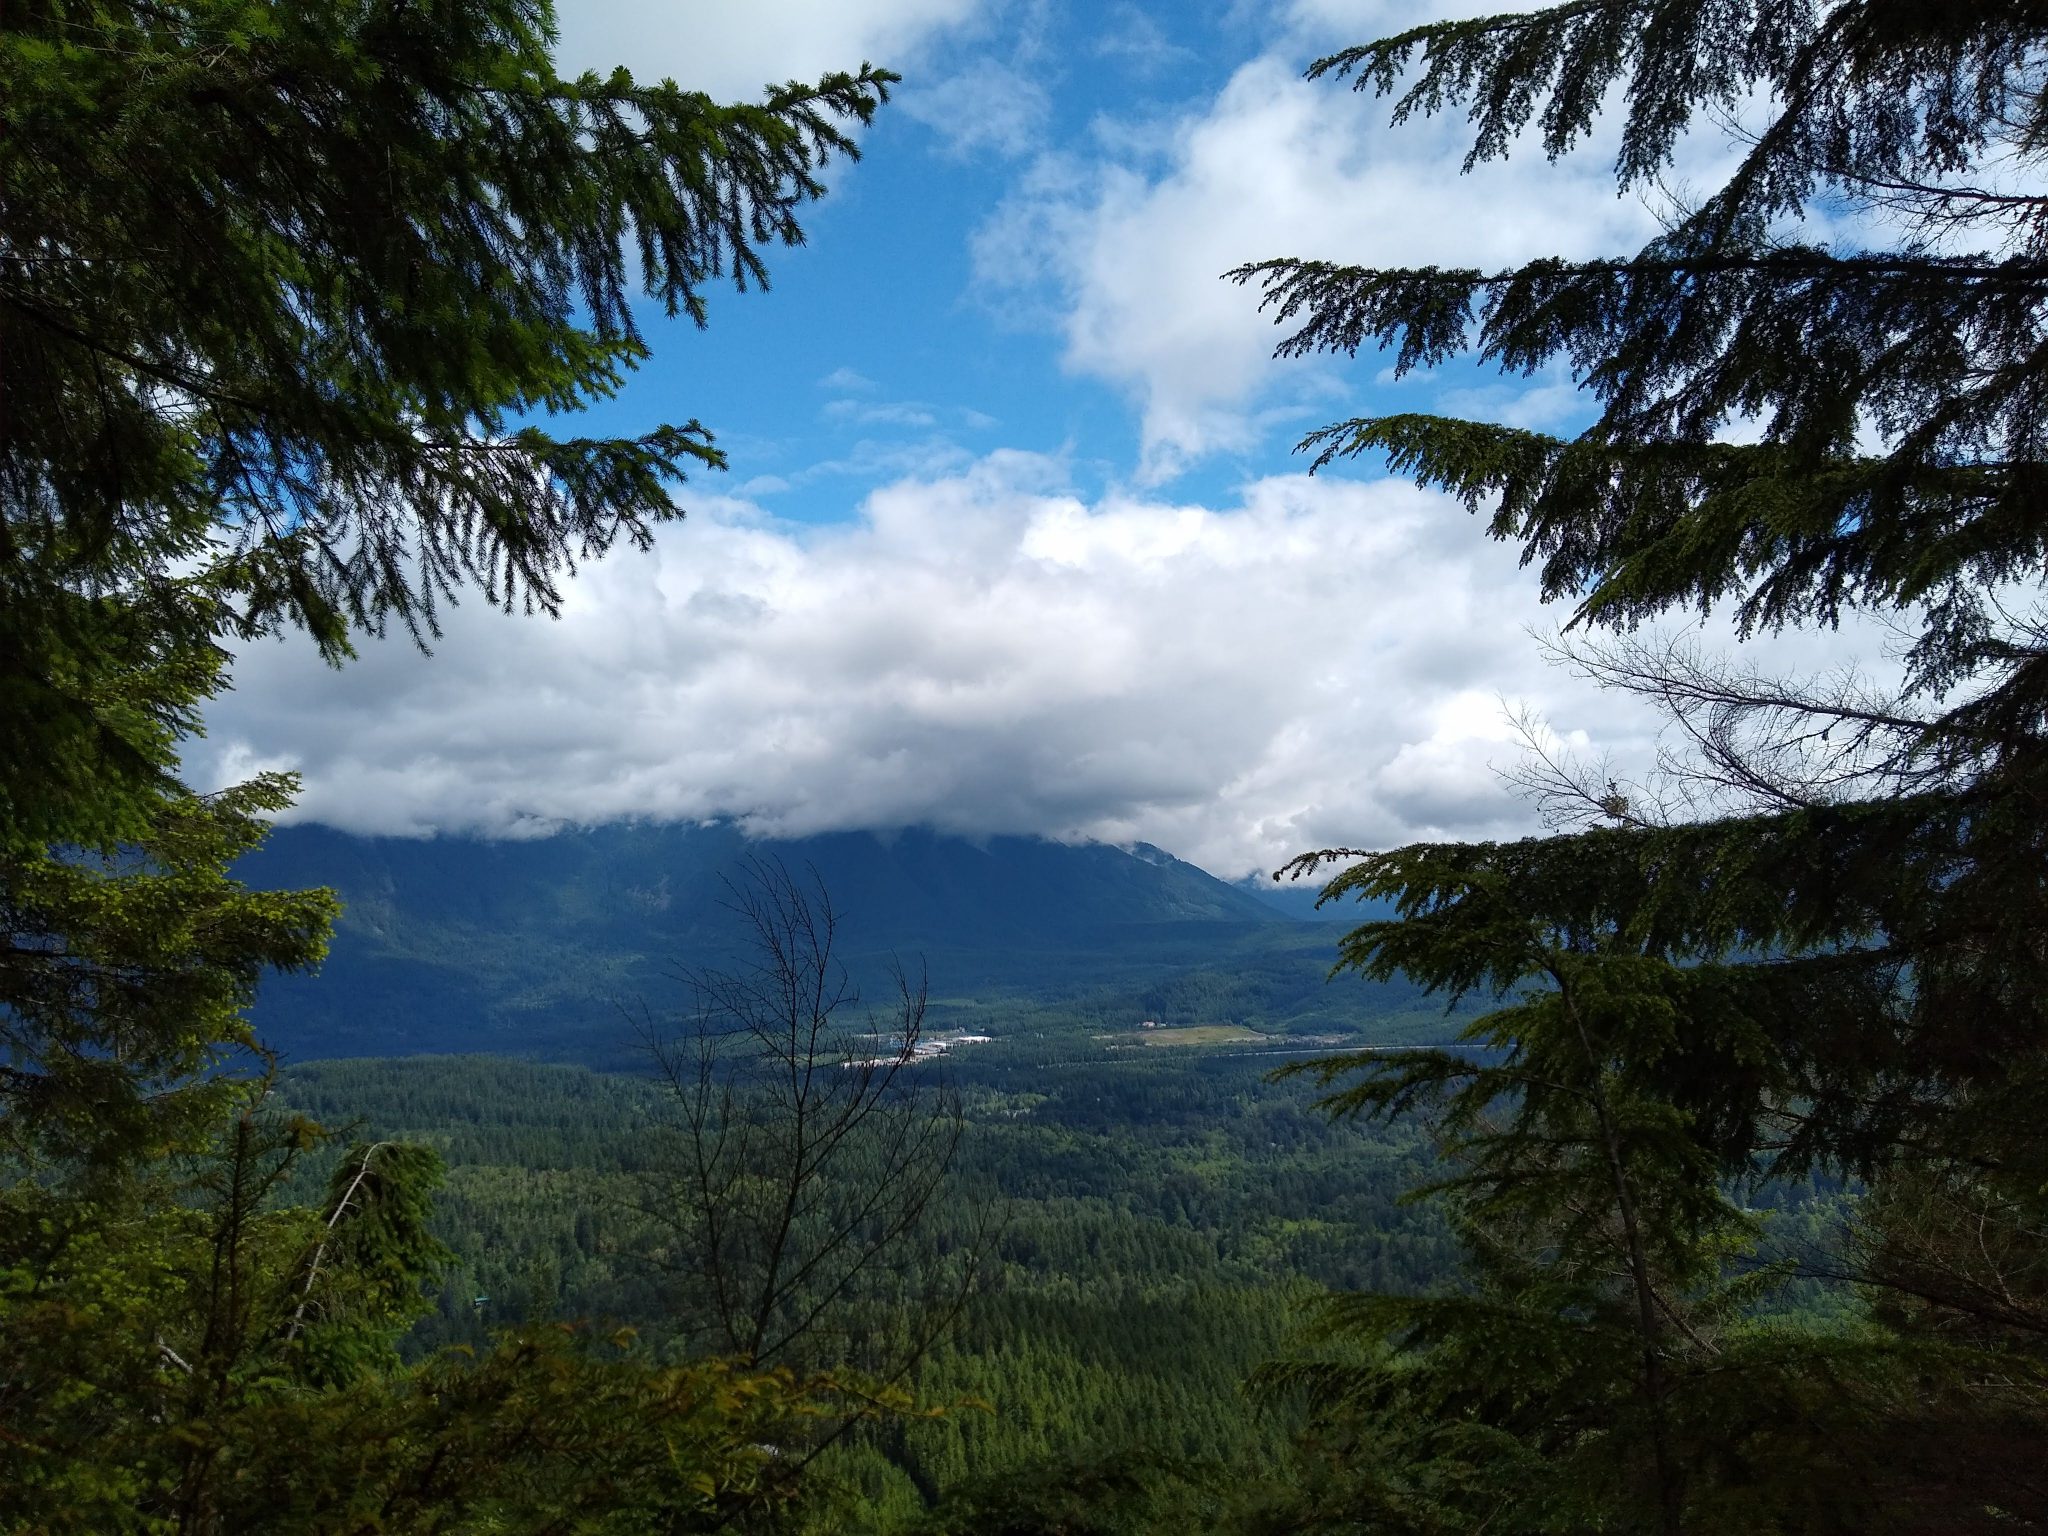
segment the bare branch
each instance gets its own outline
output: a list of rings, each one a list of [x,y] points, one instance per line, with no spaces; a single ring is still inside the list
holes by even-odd
[[[941,1253],[920,1234],[953,1167],[965,1127],[962,1105],[923,1046],[928,994],[926,974],[893,965],[894,998],[884,1012],[868,1009],[839,954],[843,921],[813,869],[798,877],[776,859],[756,856],[727,881],[727,902],[745,951],[729,968],[678,971],[687,1006],[666,1029],[643,1008],[633,1021],[673,1113],[670,1134],[643,1181],[643,1210],[667,1235],[663,1268],[680,1321],[714,1346],[757,1362],[811,1367],[847,1363],[841,1319],[869,1315],[894,1317],[896,1341],[884,1358],[853,1361],[872,1376],[894,1381],[907,1373],[941,1333],[974,1282],[979,1249]]]

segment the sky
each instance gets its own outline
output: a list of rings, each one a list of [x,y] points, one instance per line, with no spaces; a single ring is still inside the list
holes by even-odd
[[[282,766],[304,777],[298,816],[369,834],[521,836],[618,819],[734,820],[764,836],[921,825],[959,833],[1152,842],[1227,878],[1270,868],[1305,848],[1526,834],[1536,815],[1500,775],[1518,753],[1508,711],[1532,709],[1569,745],[1641,760],[1657,722],[1545,661],[1539,641],[1568,617],[1537,602],[1534,578],[1461,507],[1360,462],[1311,477],[1293,445],[1327,420],[1423,409],[1569,432],[1590,416],[1569,376],[1501,377],[1464,364],[1395,380],[1380,357],[1275,362],[1277,332],[1225,269],[1291,254],[1373,265],[1478,264],[1630,252],[1658,228],[1658,207],[1617,187],[1600,144],[1553,164],[1531,149],[1462,177],[1458,119],[1388,126],[1386,104],[1300,76],[1321,53],[1473,4],[1378,0],[1142,4],[1116,0],[564,0],[560,62],[662,76],[730,98],[870,60],[905,76],[853,164],[834,165],[801,249],[773,255],[771,291],[716,297],[707,331],[647,315],[654,358],[588,427],[622,432],[696,417],[712,428],[731,465],[677,491],[686,519],[576,575],[560,620],[500,614],[475,596],[452,612],[431,657],[392,639],[333,671],[298,636],[245,649],[187,775],[203,786]],[[1673,179],[1711,178],[1727,146],[1688,143]]]

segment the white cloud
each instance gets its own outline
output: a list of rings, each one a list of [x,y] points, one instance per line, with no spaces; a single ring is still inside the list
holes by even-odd
[[[945,433],[925,433],[917,437],[859,438],[842,454],[814,462],[785,476],[786,485],[802,486],[833,478],[842,477],[865,483],[908,477],[933,478],[962,470],[974,456]]]
[[[215,783],[258,764],[295,764],[306,776],[301,815],[364,832],[476,831],[504,835],[565,820],[734,817],[763,834],[922,824],[958,832],[1152,840],[1226,875],[1266,867],[1309,845],[1518,832],[1530,816],[1488,769],[1506,753],[1496,696],[1530,697],[1569,727],[1599,724],[1608,740],[1640,730],[1623,708],[1543,666],[1522,627],[1538,616],[1527,575],[1456,506],[1402,483],[1281,476],[1255,482],[1227,509],[1115,494],[1091,504],[1068,491],[1056,461],[1004,451],[949,476],[903,480],[871,495],[855,523],[799,530],[736,501],[712,502],[645,556],[619,555],[580,574],[560,623],[506,616],[473,603],[456,610],[432,658],[388,642],[338,673],[322,668],[302,643],[254,647],[237,662],[235,692],[217,704],[193,777]]]
[[[878,387],[874,381],[846,366],[840,366],[818,380],[818,388],[843,393],[872,393]]]
[[[986,57],[943,75],[928,85],[911,82],[901,98],[904,112],[935,130],[952,154],[964,156],[984,151],[1012,157],[1028,153],[1040,146],[1050,114],[1050,99],[1044,87],[1028,75]]]
[[[1103,28],[1092,46],[1096,56],[1116,60],[1142,77],[1193,57],[1193,50],[1174,41],[1155,17],[1126,0],[1107,8],[1103,16]]]
[[[1362,43],[1436,21],[1471,17],[1499,10],[1498,6],[1484,6],[1472,0],[1291,0],[1283,12],[1287,23],[1305,38],[1327,48]]]
[[[1180,504],[1156,492],[1077,497],[1057,460],[1010,451],[977,458],[934,426],[995,424],[957,402],[898,401],[845,366],[817,380],[827,421],[899,431],[739,489],[756,499],[839,475],[889,480],[843,525],[785,525],[748,500],[702,496],[649,555],[622,554],[580,572],[558,625],[464,604],[431,658],[385,643],[339,673],[322,669],[302,642],[251,648],[190,765],[195,782],[219,783],[269,765],[304,771],[303,816],[366,832],[477,831],[501,835],[623,817],[736,818],[763,834],[906,825],[1156,842],[1225,875],[1270,866],[1306,847],[1529,831],[1533,817],[1490,769],[1513,756],[1499,701],[1528,701],[1570,739],[1640,757],[1654,725],[1632,706],[1545,667],[1525,627],[1547,623],[1529,574],[1456,506],[1402,483],[1276,475],[1249,483],[1230,506]],[[1488,263],[1629,247],[1652,226],[1639,204],[1620,200],[1597,152],[1549,169],[1533,154],[1460,181],[1457,122],[1384,130],[1384,107],[1296,79],[1295,64],[1270,56],[1245,65],[1201,112],[1098,124],[1094,158],[1039,156],[975,243],[979,273],[1061,337],[1068,366],[1124,386],[1143,409],[1143,465],[1154,482],[1188,459],[1344,413],[1375,365],[1272,364],[1273,329],[1219,272],[1245,259],[1297,253],[1370,263]],[[872,57],[884,64],[974,20],[975,0],[798,1],[716,8],[631,2],[566,10],[564,62],[627,64],[727,95]],[[1502,386],[1464,374],[1402,385],[1431,404],[1546,427],[1573,414],[1570,382],[1555,374]],[[1025,143],[1041,107],[1028,102],[967,135],[994,148]],[[1296,0],[1300,28],[1336,27],[1347,0]],[[1367,19],[1393,0],[1354,0]]]
[[[592,68],[603,74],[622,64],[642,79],[674,78],[681,85],[727,99],[753,99],[766,84],[813,79],[833,70],[856,70],[863,61],[901,70],[936,36],[974,20],[984,0],[784,0],[749,0],[743,5],[708,0],[566,0],[559,8],[560,42],[556,53],[561,67],[570,73]]]
[[[824,420],[839,426],[913,429],[926,430],[938,427],[942,421],[954,422],[969,430],[982,431],[997,425],[996,419],[973,408],[956,405],[944,406],[921,400],[870,400],[839,398],[827,402],[819,413]]]
[[[1597,144],[1552,165],[1533,149],[1459,175],[1469,130],[1457,115],[1387,128],[1385,104],[1299,79],[1298,61],[1271,54],[1246,63],[1204,109],[1161,125],[1107,124],[1097,134],[1100,159],[1044,158],[975,237],[976,268],[985,292],[1060,330],[1068,368],[1122,385],[1141,407],[1143,471],[1155,483],[1202,454],[1257,447],[1273,418],[1264,412],[1330,393],[1346,368],[1322,361],[1276,364],[1270,353],[1282,334],[1257,310],[1257,292],[1221,282],[1220,273],[1243,262],[1293,254],[1381,266],[1436,264],[1493,267],[1543,255],[1584,256],[1634,248],[1657,229],[1655,216],[1635,197],[1617,197],[1609,158]]]
[[[841,399],[827,403],[822,414],[829,420],[865,426],[882,426],[889,425],[929,429],[937,424],[937,418],[931,408],[918,402],[869,402]]]

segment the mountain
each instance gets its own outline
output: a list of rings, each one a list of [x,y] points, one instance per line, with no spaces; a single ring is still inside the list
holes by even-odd
[[[1246,893],[1269,911],[1303,922],[1341,925],[1348,928],[1383,915],[1392,909],[1386,902],[1360,903],[1349,898],[1318,907],[1318,899],[1327,876],[1277,882],[1268,875],[1251,875],[1235,883],[1232,888]]]
[[[815,872],[841,916],[839,953],[870,996],[886,985],[892,959],[929,973],[935,1020],[1056,1032],[1133,1026],[1140,1018],[1305,1029],[1360,1021],[1415,1004],[1409,989],[1325,988],[1333,935],[1148,844],[1126,849],[1007,837],[974,842],[925,831],[839,834],[754,844],[730,827],[626,824],[519,840],[361,838],[316,825],[280,828],[237,872],[257,887],[332,886],[346,907],[322,975],[266,981],[255,1014],[260,1033],[289,1059],[452,1050],[492,1050],[613,1066],[631,1051],[630,1013],[661,1010],[679,994],[678,971],[731,962],[739,939],[727,885],[749,856],[776,858],[800,877]]]

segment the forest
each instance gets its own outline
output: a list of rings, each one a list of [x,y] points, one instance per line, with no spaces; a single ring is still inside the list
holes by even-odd
[[[1205,1468],[1236,1478],[1273,1476],[1288,1450],[1290,1406],[1257,1404],[1240,1388],[1254,1367],[1278,1353],[1309,1297],[1328,1285],[1419,1291],[1452,1262],[1442,1222],[1396,1202],[1428,1157],[1415,1136],[1377,1137],[1308,1114],[1301,1093],[1275,1092],[1253,1062],[1196,1059],[1041,1069],[953,1065],[970,1124],[944,1201],[928,1215],[917,1241],[940,1248],[966,1243],[973,1215],[996,1201],[1004,1215],[963,1311],[913,1376],[921,1403],[975,1403],[931,1420],[878,1426],[826,1460],[822,1475],[859,1493],[864,1528],[913,1529],[931,1502],[976,1482],[1085,1464]],[[648,1135],[665,1119],[664,1095],[650,1081],[469,1057],[308,1064],[282,1079],[280,1097],[317,1118],[362,1115],[365,1134],[400,1136],[435,1148],[449,1167],[435,1225],[456,1258],[433,1315],[415,1328],[408,1350],[482,1342],[492,1327],[527,1318],[631,1325],[658,1348],[673,1307],[635,1238]]]
[[[1325,386],[1277,413],[1368,403],[1300,440],[1315,486],[1386,471],[1561,608],[1560,665],[1658,721],[1653,752],[1629,761],[1528,722],[1521,823],[1457,820],[1455,784],[1409,781],[1410,835],[1302,848],[1281,871],[1351,920],[1260,930],[1237,891],[1135,839],[1077,855],[1115,889],[1163,891],[1163,947],[1120,978],[1111,944],[1032,992],[1033,935],[1115,934],[1113,902],[987,901],[973,943],[859,968],[829,885],[735,821],[722,891],[740,942],[663,957],[668,992],[613,1011],[621,1071],[484,1054],[344,1055],[266,1039],[265,1001],[296,994],[391,1049],[510,1019],[531,1059],[566,971],[648,959],[505,914],[486,877],[430,946],[359,864],[249,880],[281,818],[329,787],[252,748],[219,783],[192,770],[222,701],[281,651],[369,678],[394,643],[435,668],[459,598],[550,639],[587,584],[711,526],[767,548],[766,520],[676,525],[732,449],[676,399],[629,431],[606,408],[675,334],[768,299],[770,268],[849,259],[806,247],[905,80],[869,62],[730,101],[628,68],[569,70],[549,0],[22,0],[0,28],[0,1532],[67,1534],[928,1533],[1993,1536],[2048,1527],[2048,657],[2048,195],[2048,13],[2026,0],[1587,0],[1416,24],[1312,62],[1320,112],[1376,112],[1382,138],[1457,137],[1465,173],[1594,157],[1655,212],[1633,249],[1473,265],[1248,253],[1211,288],[1273,322],[1277,357]],[[1007,788],[1047,773],[1061,805],[1121,753],[1164,783],[1192,770],[1105,701],[1106,734],[979,760]],[[517,805],[489,868],[560,861],[563,913],[613,900],[581,842]],[[1510,409],[1484,390],[1387,391],[1476,369],[1568,385],[1565,415]],[[1851,663],[1778,670],[1741,646],[1790,635],[1868,645]],[[973,953],[1003,985],[953,1013],[943,964]],[[761,729],[786,759],[808,744],[757,679]],[[1224,657],[1244,641],[1192,613],[1178,643]],[[346,983],[379,954],[417,967],[352,999]],[[912,775],[917,742],[831,770]],[[1393,681],[1317,674],[1325,698]],[[1067,856],[1019,838],[1018,869]]]
[[[997,1497],[1056,1522],[1058,1499],[1077,1476],[1102,1476],[1107,1506],[1086,1529],[1165,1529],[1195,1512],[1218,1528],[1281,1508],[1302,1472],[1304,1413],[1299,1391],[1254,1387],[1258,1370],[1307,1351],[1315,1299],[1334,1291],[1424,1295],[1457,1267],[1456,1242],[1440,1212],[1402,1198],[1435,1170],[1422,1128],[1334,1122],[1314,1111],[1307,1085],[1274,1085],[1264,1061],[1199,1050],[1056,1065],[958,1055],[947,1066],[970,1123],[944,1195],[916,1239],[939,1249],[968,1244],[977,1213],[999,1205],[1001,1224],[958,1316],[910,1375],[918,1402],[948,1410],[936,1418],[867,1426],[822,1457],[815,1474],[835,1518],[864,1531],[947,1530]],[[632,1327],[656,1350],[674,1345],[676,1310],[653,1263],[642,1189],[673,1106],[647,1074],[612,1076],[477,1056],[310,1063],[283,1075],[279,1099],[323,1122],[359,1116],[357,1133],[433,1147],[448,1168],[433,1226],[453,1257],[435,1304],[403,1343],[410,1356],[450,1345],[479,1346],[508,1321]],[[1774,1189],[1767,1225],[1775,1254],[1812,1262],[1836,1249],[1848,1226],[1840,1188]],[[1817,1329],[1849,1326],[1854,1314],[1838,1292],[1812,1283],[1780,1289],[1770,1309]]]

